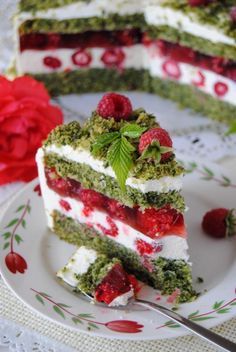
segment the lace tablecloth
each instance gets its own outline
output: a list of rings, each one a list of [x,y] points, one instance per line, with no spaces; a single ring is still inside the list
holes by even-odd
[[[120,352],[126,350],[130,352],[154,351],[165,352],[180,352],[218,351],[198,338],[190,336],[167,340],[143,342],[109,340],[73,332],[57,325],[37,315],[19,301],[0,279],[0,352],[2,346],[8,347],[9,351],[26,352],[34,351],[39,352],[68,352],[72,351],[95,352]],[[173,138],[177,156],[184,153],[194,158],[198,157],[219,162],[236,170],[235,165],[236,158],[231,158],[236,155],[236,135],[225,137],[227,127],[213,122],[201,116],[193,116],[187,111],[176,110],[175,104],[148,94],[129,93],[135,107],[142,106],[157,116],[162,125],[170,131]],[[0,36],[0,71],[4,70],[9,63],[12,50],[12,35],[10,18],[15,9],[17,0],[0,1],[0,31],[5,34]],[[83,120],[96,105],[100,95],[92,94],[93,95],[73,96],[57,99],[56,103],[60,104],[64,108],[66,122],[75,119]],[[22,187],[22,183],[17,183],[0,188],[0,215],[5,208],[12,194]],[[219,333],[232,340],[236,341],[236,318],[214,329]]]

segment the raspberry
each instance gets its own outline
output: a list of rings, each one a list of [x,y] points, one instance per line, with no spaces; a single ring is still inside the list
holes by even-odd
[[[96,112],[105,119],[113,117],[116,121],[120,121],[122,119],[127,120],[131,114],[132,112],[132,106],[130,101],[129,98],[123,95],[118,94],[114,93],[109,93],[105,95],[104,95],[98,104]]]
[[[234,209],[228,210],[230,209],[222,208],[216,208],[207,212],[204,216],[202,222],[202,228],[206,234],[207,234],[212,237],[217,238],[222,238],[234,235],[236,235],[236,219],[233,213]]]
[[[121,48],[110,48],[112,49],[107,49],[102,56],[101,59],[105,66],[112,68],[113,67],[121,67],[121,65],[125,59],[125,54]]]
[[[230,13],[230,17],[233,23],[236,24],[236,6],[235,6],[231,8]]]
[[[127,216],[126,211],[126,207],[121,204],[117,201],[113,199],[109,199],[107,206],[108,213],[113,217],[117,218],[123,221],[126,220]]]
[[[175,223],[178,219],[178,215],[179,215],[176,210],[167,208],[156,209],[152,208],[148,208],[143,212],[138,212],[137,219],[138,224],[142,230],[142,232],[152,238],[160,237],[160,236],[164,235],[169,232],[174,225],[176,225]]]
[[[154,249],[152,245],[143,240],[139,239],[137,240],[136,241],[136,246],[138,251],[141,256],[143,256],[145,254],[149,254],[149,255],[153,253],[154,251]]]
[[[91,54],[87,52],[84,50],[80,49],[72,55],[72,60],[75,65],[81,67],[88,67],[92,60]]]
[[[80,195],[80,199],[84,204],[85,206],[92,207],[102,208],[103,207],[104,199],[103,195],[93,190],[87,189],[81,189],[79,195]]]
[[[107,215],[106,220],[109,226],[109,228],[104,227],[104,226],[98,223],[99,224],[96,224],[99,229],[105,234],[103,235],[107,235],[112,237],[116,237],[118,234],[118,228],[113,220],[108,216]]]
[[[227,93],[229,88],[228,87],[225,83],[221,82],[217,82],[214,86],[215,93],[220,97],[222,97]]]
[[[168,77],[178,80],[181,76],[181,71],[179,65],[176,61],[172,60],[168,60],[164,62],[162,66],[163,71],[165,72]]]
[[[193,82],[191,83],[197,87],[204,87],[205,85],[205,77],[202,72],[198,71],[197,71],[196,75],[192,81]]]
[[[72,210],[71,209],[71,208],[70,204],[66,201],[62,199],[59,201],[60,206],[66,211]]]
[[[173,152],[168,150],[170,148],[172,148],[172,141],[167,131],[161,128],[154,128],[150,130],[149,130],[142,135],[139,142],[139,153],[144,155],[145,158],[145,153],[147,150],[147,157],[155,157],[157,160],[162,161],[169,159]]]
[[[209,4],[215,1],[216,0],[188,0],[189,5],[193,7],[202,6],[208,5]]]
[[[62,64],[60,60],[58,58],[50,56],[48,56],[43,59],[43,61],[44,65],[50,67],[50,68],[55,69],[59,68]]]

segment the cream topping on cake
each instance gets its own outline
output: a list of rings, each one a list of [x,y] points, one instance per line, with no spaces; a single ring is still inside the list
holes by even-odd
[[[168,26],[208,40],[215,43],[221,43],[231,45],[235,45],[236,41],[232,38],[224,34],[224,32],[219,29],[209,25],[198,22],[196,18],[193,13],[188,12],[188,15],[180,11],[171,8],[159,6],[157,5],[150,5],[145,8],[145,16],[147,23],[156,26],[162,26],[166,25]]]
[[[115,179],[115,174],[111,167],[104,167],[103,161],[98,159],[94,158],[89,151],[80,148],[74,149],[68,145],[59,147],[55,145],[50,145],[44,148],[45,153],[54,153],[61,157],[71,161],[83,164],[90,166],[93,170],[111,177]],[[166,193],[173,190],[179,191],[182,187],[182,183],[183,175],[174,177],[170,176],[161,177],[160,179],[147,180],[146,181],[132,177],[129,177],[126,181],[126,185],[136,189],[143,193],[151,192]]]
[[[131,15],[137,13],[142,13],[145,1],[143,0],[118,0],[114,1],[106,0],[93,0],[89,1],[80,1],[67,5],[42,11],[28,12],[22,12],[18,14],[18,21],[22,22],[29,19],[40,18],[52,19],[59,20],[64,20],[74,18],[103,17],[111,14],[116,13],[120,15]]]

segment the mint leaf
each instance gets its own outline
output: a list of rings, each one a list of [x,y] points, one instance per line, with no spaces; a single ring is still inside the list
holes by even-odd
[[[141,136],[143,132],[147,130],[147,128],[146,127],[142,127],[137,124],[133,123],[132,124],[128,124],[122,127],[120,131],[122,135],[131,138],[137,138]]]
[[[100,150],[106,146],[110,144],[116,140],[120,135],[120,133],[118,132],[112,132],[110,133],[106,133],[97,137],[92,147],[92,152],[95,154]]]
[[[128,174],[133,164],[131,154],[135,149],[129,141],[123,136],[121,136],[121,138],[116,139],[110,147],[108,151],[107,158],[110,165],[114,171],[116,175],[118,183],[122,191],[126,190],[125,189],[125,183],[128,176]]]
[[[233,122],[229,129],[225,134],[226,136],[236,133],[236,122]]]

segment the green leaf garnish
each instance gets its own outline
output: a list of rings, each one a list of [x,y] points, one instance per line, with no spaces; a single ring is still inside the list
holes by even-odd
[[[135,138],[139,138],[143,133],[143,132],[147,130],[147,128],[146,127],[142,127],[137,124],[133,123],[131,124],[127,124],[122,127],[120,131],[122,135],[127,137],[135,139]]]
[[[128,174],[133,164],[131,153],[136,150],[135,149],[131,143],[123,136],[121,136],[121,138],[116,139],[110,147],[108,151],[107,158],[110,165],[114,171],[116,175],[118,183],[122,191],[126,190],[125,189],[125,183],[128,176]]]
[[[118,132],[110,132],[112,133],[108,133],[98,136],[95,141],[92,147],[92,152],[95,154],[106,146],[110,144],[115,141],[119,136],[120,138],[120,133]]]
[[[161,155],[168,152],[172,152],[173,150],[173,148],[169,147],[161,146],[159,141],[158,140],[154,140],[143,152],[140,158],[141,159],[150,159],[148,158],[155,159],[158,164],[161,160]]]
[[[236,122],[233,122],[229,129],[228,130],[225,134],[227,136],[231,135],[232,134],[236,133]]]

